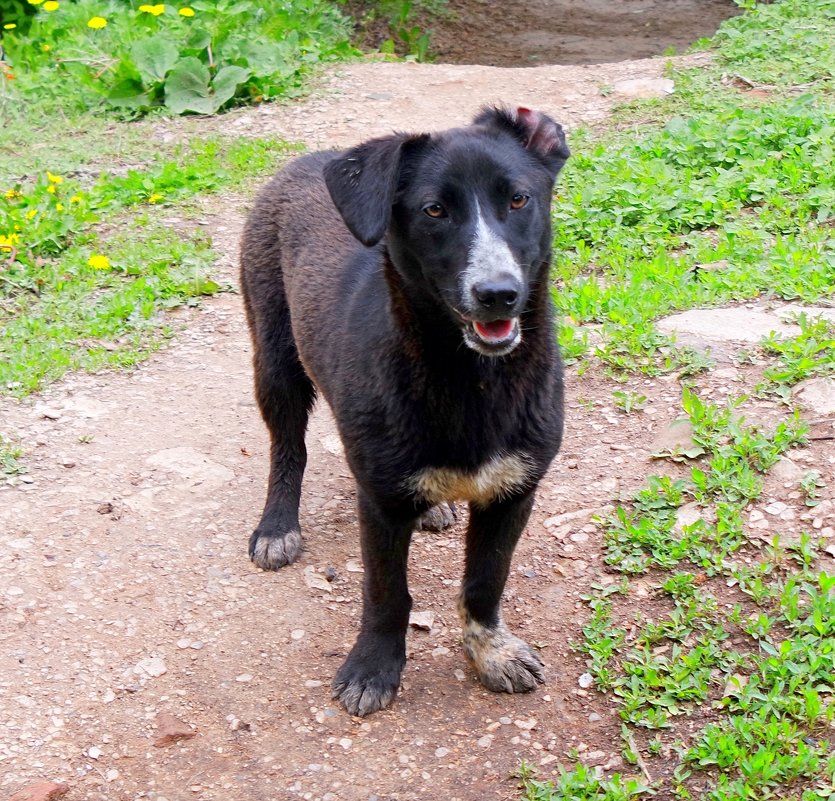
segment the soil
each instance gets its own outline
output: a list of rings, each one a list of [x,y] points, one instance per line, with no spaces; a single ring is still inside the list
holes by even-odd
[[[485,0],[448,0],[439,19],[429,19],[425,23],[431,31],[431,51],[439,62],[510,67],[520,67],[544,64],[587,64],[620,61],[656,56],[671,51],[682,52],[699,38],[712,36],[723,20],[740,13],[741,9],[731,0],[551,0],[527,0],[522,13],[511,4]]]
[[[132,371],[68,376],[41,395],[19,402],[0,399],[2,429],[19,433],[28,452],[26,482],[0,490],[0,798],[41,779],[68,783],[67,800],[195,801],[386,801],[511,799],[518,797],[512,775],[524,758],[547,778],[572,748],[609,772],[622,769],[620,724],[607,698],[579,685],[586,663],[571,647],[587,617],[581,598],[595,582],[613,582],[602,563],[600,534],[590,519],[638,486],[653,468],[650,442],[680,411],[680,388],[675,378],[633,379],[624,387],[590,372],[568,371],[567,433],[564,447],[540,490],[533,517],[516,555],[504,602],[507,623],[540,650],[548,671],[548,684],[529,695],[498,695],[481,688],[463,657],[454,600],[461,571],[463,519],[450,531],[414,535],[410,579],[415,611],[434,613],[428,630],[411,629],[402,692],[391,708],[363,720],[351,718],[330,700],[329,681],[354,640],[360,616],[361,581],[353,486],[328,409],[318,406],[309,431],[309,462],[301,510],[307,548],[298,563],[273,574],[255,569],[245,549],[264,497],[269,444],[251,392],[250,346],[239,297],[230,292],[173,315],[178,331],[168,347]],[[546,109],[571,126],[603,120],[614,101],[597,90],[622,78],[660,76],[663,61],[638,61],[615,65],[504,70],[446,65],[362,64],[335,69],[316,96],[292,106],[269,106],[205,122],[232,135],[276,133],[312,146],[346,144],[395,128],[432,129],[465,121],[483,102],[505,98]],[[206,201],[200,221],[214,236],[222,277],[235,284],[238,240],[248,201],[230,196]],[[747,377],[726,361],[702,381],[702,392],[714,398],[742,391]],[[637,390],[649,398],[644,412],[624,416],[612,406],[613,389]],[[159,136],[175,136],[178,122],[160,123]],[[804,459],[826,463],[823,442]],[[785,500],[787,491],[776,485],[768,491]],[[182,723],[197,732],[186,740]]]

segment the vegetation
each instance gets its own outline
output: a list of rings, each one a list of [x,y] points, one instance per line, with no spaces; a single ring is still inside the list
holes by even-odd
[[[832,168],[835,137],[835,1],[784,0],[773,4],[744,3],[749,12],[725,23],[711,43],[718,66],[673,72],[677,94],[666,100],[637,103],[623,109],[613,129],[581,137],[557,193],[554,296],[566,319],[560,337],[580,372],[600,366],[616,380],[675,371],[682,379],[682,410],[693,434],[691,447],[657,456],[685,464],[648,477],[643,487],[599,522],[608,567],[622,579],[597,587],[586,599],[590,615],[576,648],[584,654],[598,690],[611,696],[622,722],[624,770],[608,778],[579,762],[554,781],[540,781],[528,765],[520,773],[527,801],[617,801],[660,794],[664,798],[744,801],[835,799],[835,757],[831,740],[835,670],[835,578],[827,572],[814,531],[759,542],[746,531],[745,512],[762,494],[764,476],[784,452],[804,444],[808,428],[794,411],[769,427],[745,420],[745,395],[717,405],[700,397],[692,376],[709,364],[703,355],[683,349],[656,329],[653,321],[671,312],[757,298],[830,303],[835,291],[835,173]],[[769,335],[751,357],[762,367],[758,394],[791,405],[791,388],[804,378],[835,375],[835,331],[830,321],[801,313],[796,337]],[[817,504],[823,484],[819,471],[811,470],[798,483],[806,504]],[[640,409],[641,393],[614,391],[615,406],[626,414]],[[650,586],[653,613],[635,590],[634,575]],[[593,340],[583,326],[597,324]]]

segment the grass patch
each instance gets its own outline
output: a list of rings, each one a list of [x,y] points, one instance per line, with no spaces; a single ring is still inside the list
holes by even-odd
[[[608,778],[568,753],[573,768],[561,767],[558,780],[538,781],[526,765],[520,773],[526,800],[663,798],[720,801],[835,799],[835,756],[832,745],[835,669],[835,578],[827,572],[814,531],[762,541],[747,530],[748,505],[761,499],[765,476],[781,455],[804,444],[807,427],[795,412],[767,427],[745,420],[746,397],[711,404],[686,382],[681,390],[684,418],[692,430],[692,445],[658,457],[675,460],[601,521],[605,563],[620,579],[596,587],[585,599],[589,615],[576,649],[582,653],[598,690],[609,695],[622,721],[624,770]],[[834,159],[835,1],[784,0],[771,4],[744,3],[750,12],[725,22],[711,43],[717,65],[672,72],[677,92],[668,99],[629,104],[608,132],[575,136],[574,153],[558,186],[555,213],[554,298],[564,317],[560,336],[581,371],[598,367],[619,380],[674,371],[683,377],[706,368],[709,355],[690,352],[656,329],[655,320],[672,312],[759,298],[828,304],[835,293],[835,182]],[[759,351],[766,363],[758,393],[790,402],[792,386],[805,378],[835,374],[833,324],[801,313],[797,337],[768,336]],[[797,483],[802,502],[814,507],[824,486],[820,472],[809,469]],[[632,388],[613,392],[614,406],[626,414],[640,407],[642,396]]]
[[[222,287],[209,277],[214,259],[209,240],[185,219],[175,229],[161,220],[160,207],[183,205],[230,187],[239,190],[256,177],[272,171],[291,149],[283,141],[209,138],[172,148],[171,159],[156,157],[144,166],[117,174],[106,172],[82,180],[47,171],[30,182],[15,182],[0,194],[0,332],[0,390],[23,396],[70,370],[132,365],[160,344],[168,332],[165,311],[219,291]]]
[[[212,114],[229,106],[297,95],[312,67],[322,62],[356,54],[350,43],[350,24],[336,4],[325,0],[292,0],[266,8],[252,0],[197,1],[193,5],[149,4],[111,0],[78,0],[71,2],[38,5],[33,16],[20,19],[4,32],[5,66],[0,79],[0,108],[36,102],[42,112],[74,114],[101,107],[119,116],[135,116],[159,108],[174,114]]]

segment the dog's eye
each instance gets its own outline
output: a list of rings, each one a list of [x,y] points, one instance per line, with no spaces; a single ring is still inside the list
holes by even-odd
[[[511,209],[516,210],[520,209],[527,205],[530,198],[526,195],[521,193],[517,193],[511,198],[510,207]]]
[[[443,218],[447,216],[446,210],[438,202],[425,205],[422,210],[428,216],[435,219]]]

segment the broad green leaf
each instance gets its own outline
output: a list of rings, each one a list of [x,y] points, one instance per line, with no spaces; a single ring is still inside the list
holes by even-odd
[[[212,87],[214,91],[215,111],[234,96],[238,86],[246,81],[250,75],[250,71],[241,67],[233,66],[225,66],[219,71],[212,82]]]
[[[211,43],[212,37],[210,33],[205,28],[193,28],[185,44],[186,49],[203,50]]]
[[[211,96],[209,88],[210,76],[208,68],[197,58],[189,57],[179,61],[169,73],[165,83],[165,105],[174,113],[181,114],[187,111],[191,111],[203,114],[212,114],[217,109]]]
[[[113,86],[107,96],[108,102],[116,106],[130,108],[137,108],[151,105],[151,99],[145,91],[141,81],[134,79],[124,79]]]
[[[140,40],[134,43],[131,52],[135,64],[143,79],[147,83],[154,83],[164,81],[166,75],[174,66],[179,56],[178,48],[173,42],[159,37],[154,37]]]

